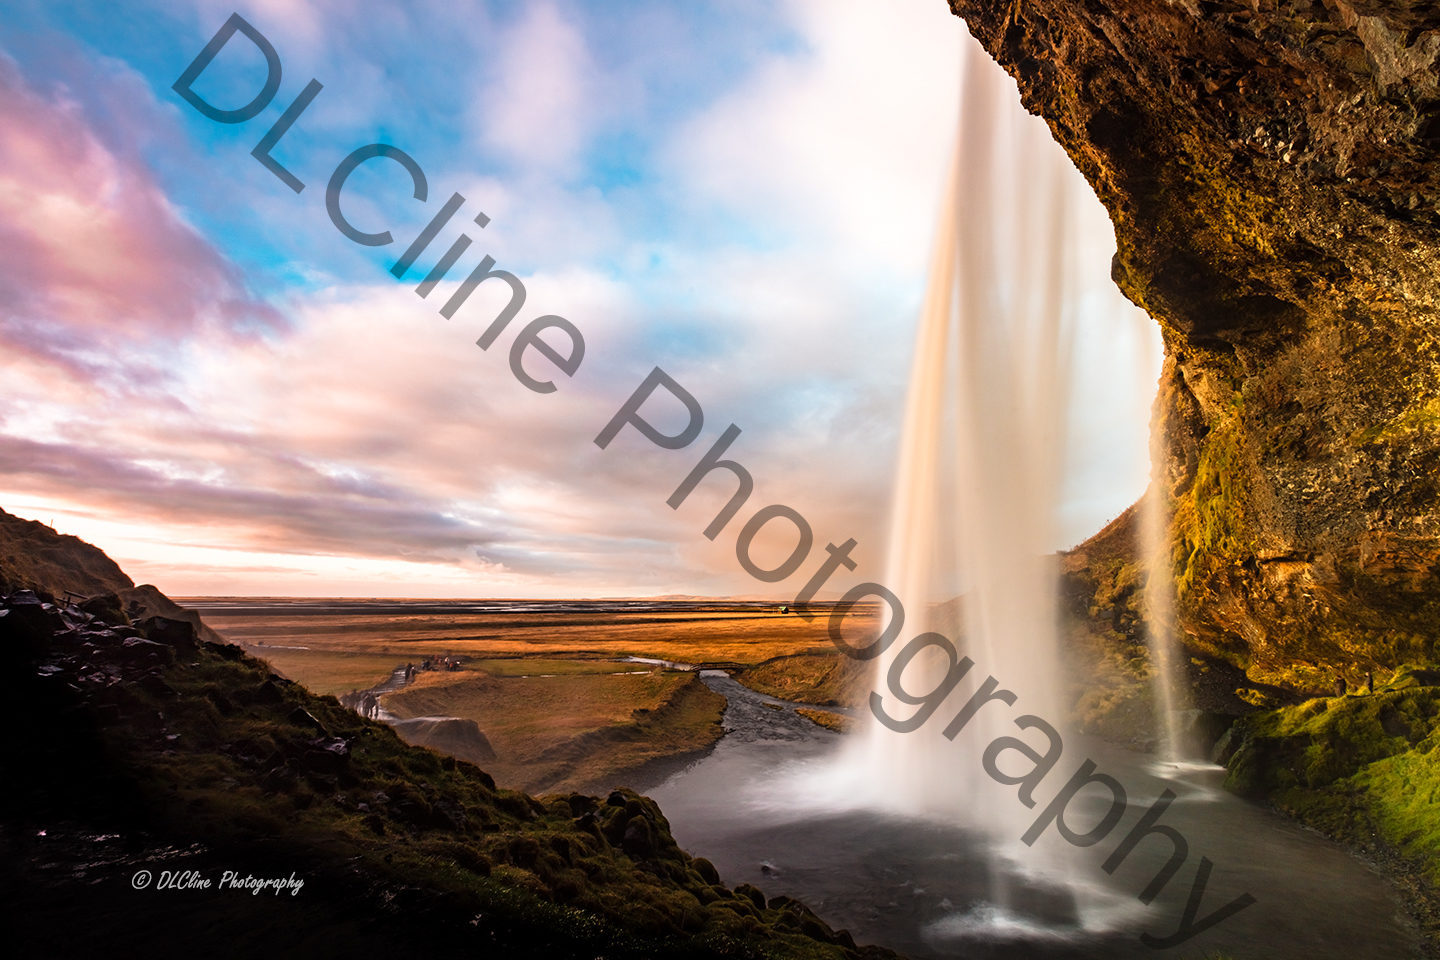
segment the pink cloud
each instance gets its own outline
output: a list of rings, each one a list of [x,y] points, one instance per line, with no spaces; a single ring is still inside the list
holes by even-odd
[[[84,358],[112,344],[183,337],[205,327],[238,328],[275,321],[271,310],[248,297],[236,269],[186,223],[140,160],[109,149],[87,121],[79,105],[59,90],[47,95],[28,86],[13,61],[0,56],[0,257],[7,267],[0,279],[0,336],[10,350],[89,367]]]

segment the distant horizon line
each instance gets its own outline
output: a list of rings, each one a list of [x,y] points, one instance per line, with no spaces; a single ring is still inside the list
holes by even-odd
[[[198,601],[269,600],[282,601],[393,601],[438,602],[467,602],[490,601],[548,603],[583,602],[650,602],[661,601],[684,602],[734,602],[788,605],[794,602],[790,599],[747,596],[673,594],[651,595],[544,597],[508,596],[475,596],[429,597],[386,595],[221,595],[195,594],[191,595],[177,595],[169,598],[177,602]],[[817,604],[833,604],[839,600],[839,594],[832,598],[811,600]]]

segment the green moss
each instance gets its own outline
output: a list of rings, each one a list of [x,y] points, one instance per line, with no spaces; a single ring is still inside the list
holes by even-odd
[[[1435,890],[1440,890],[1440,715],[1440,671],[1409,666],[1373,694],[1313,699],[1300,704],[1242,718],[1228,736],[1237,746],[1228,763],[1227,786],[1236,791],[1265,798],[1284,811],[1330,835],[1365,847],[1379,842],[1416,864],[1419,873]]]
[[[845,715],[826,710],[801,707],[796,709],[797,714],[826,729],[839,733],[849,732],[853,723],[852,719]]]
[[[1192,245],[1221,260],[1239,256],[1269,258],[1276,255],[1271,240],[1278,205],[1272,197],[1239,184],[1217,167],[1199,163],[1195,154],[1182,154],[1179,165],[1191,186],[1193,201],[1179,205],[1183,214],[1195,213],[1187,224]]]
[[[1396,442],[1419,432],[1440,432],[1440,398],[1435,398],[1420,406],[1407,409],[1391,420],[1356,431],[1349,439],[1358,446]]]
[[[1253,537],[1244,519],[1244,504],[1247,492],[1244,479],[1243,459],[1242,406],[1238,398],[1225,416],[1213,425],[1203,442],[1190,490],[1176,502],[1174,518],[1177,587],[1182,597],[1196,588],[1215,567],[1229,560],[1253,552]]]
[[[1134,594],[1146,584],[1147,576],[1144,563],[1137,559],[1116,557],[1109,560],[1095,575],[1095,588],[1092,596],[1089,613],[1093,617],[1107,611],[1112,611],[1117,604],[1126,604]]]
[[[139,682],[116,684],[101,695],[108,721],[94,727],[107,766],[135,793],[122,804],[98,780],[77,796],[100,807],[109,825],[146,832],[171,844],[264,857],[304,875],[334,878],[336,903],[409,898],[479,945],[494,937],[509,956],[854,958],[853,946],[817,921],[795,924],[795,910],[719,887],[713,865],[690,858],[675,842],[664,817],[653,801],[622,789],[601,800],[577,795],[539,799],[496,788],[492,779],[471,764],[406,745],[389,729],[270,674],[268,667],[231,648],[200,648]],[[96,705],[53,700],[72,696],[70,685],[34,685],[21,689],[19,702],[30,716],[61,716]],[[49,742],[24,754],[36,783],[57,782],[42,765],[70,766],[81,746]],[[25,800],[50,819],[63,816],[44,793],[11,796],[12,806]],[[72,819],[96,815],[77,806]],[[726,906],[743,900],[745,916]]]
[[[1107,203],[1115,216],[1117,255],[1122,268],[1117,280],[1123,293],[1167,328],[1172,320],[1151,294],[1152,271],[1143,268],[1149,258],[1136,244],[1136,238],[1151,235],[1185,237],[1185,249],[1199,262],[1223,275],[1239,267],[1242,275],[1250,263],[1273,259],[1276,253],[1272,241],[1281,210],[1275,198],[1240,184],[1218,165],[1201,162],[1207,150],[1177,148],[1166,174],[1151,181],[1147,206],[1161,214],[1161,221],[1138,230],[1124,212],[1125,204]],[[1188,197],[1185,203],[1172,202],[1176,194]],[[1176,331],[1180,337],[1187,339],[1184,331]]]
[[[1427,749],[1417,749],[1376,762],[1357,774],[1353,782],[1355,787],[1365,795],[1374,824],[1389,843],[1405,855],[1423,861],[1428,882],[1440,888],[1440,758],[1432,741]]]
[[[1246,687],[1248,688],[1237,688],[1234,692],[1239,699],[1250,705],[1263,709],[1275,707],[1274,697],[1262,691]]]

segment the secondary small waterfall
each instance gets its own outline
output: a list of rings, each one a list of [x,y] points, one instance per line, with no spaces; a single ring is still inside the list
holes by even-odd
[[[1190,706],[1185,683],[1183,652],[1174,633],[1176,589],[1169,528],[1169,515],[1162,468],[1158,465],[1163,464],[1162,437],[1152,438],[1152,478],[1141,505],[1140,542],[1146,574],[1144,597],[1144,616],[1151,667],[1155,718],[1160,736],[1159,759],[1171,763],[1192,759],[1192,751],[1186,742],[1182,723]]]

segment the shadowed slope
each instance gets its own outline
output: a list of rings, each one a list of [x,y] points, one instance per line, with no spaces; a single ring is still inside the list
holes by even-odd
[[[0,739],[0,851],[8,867],[0,881],[7,936],[21,955],[241,956],[397,951],[397,955],[541,957],[886,957],[886,950],[860,949],[792,900],[768,905],[758,890],[724,888],[709,863],[680,851],[655,803],[626,790],[599,799],[576,794],[539,799],[501,789],[475,765],[406,745],[390,730],[278,676],[235,646],[205,642],[190,622],[155,616],[133,623],[108,604],[99,605],[104,618],[24,589],[5,597],[0,615],[0,693],[26,734]],[[56,560],[34,584],[41,589],[114,589],[114,573],[94,548],[25,526],[25,540],[4,543],[11,557],[35,546],[75,559],[73,569]],[[132,889],[139,870],[196,870],[215,881],[225,869],[262,878],[298,877],[306,884],[294,897],[205,890]]]

